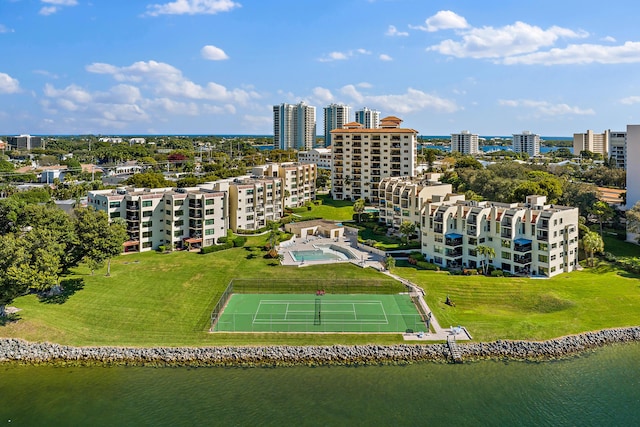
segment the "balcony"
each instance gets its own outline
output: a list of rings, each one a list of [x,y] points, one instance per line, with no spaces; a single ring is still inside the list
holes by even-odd
[[[437,224],[435,225],[434,226],[434,232],[436,233],[440,233],[440,235],[443,231],[443,227],[442,224]]]
[[[512,229],[510,228],[502,228],[501,231],[501,237],[504,238],[510,239],[512,236]]]
[[[126,220],[129,221],[134,221],[139,222],[140,220],[139,216],[135,214],[127,214],[126,216]]]
[[[526,255],[521,255],[523,256],[517,255],[515,255],[514,258],[514,262],[521,265],[530,264],[532,261],[531,253]]]
[[[541,220],[539,224],[538,223],[538,228],[541,229],[548,229],[549,227],[549,220],[548,220],[544,219],[546,220]]]
[[[140,204],[138,203],[133,203],[127,202],[126,207],[127,210],[139,210],[140,208]]]
[[[531,240],[525,239],[515,239],[514,242],[514,251],[522,253],[527,252],[531,252],[532,250],[532,244]]]
[[[543,232],[545,233],[538,233],[536,237],[537,239],[538,240],[543,241],[547,241],[548,243],[549,237],[549,236],[547,232]]]
[[[454,249],[446,249],[445,254],[445,256],[452,258],[457,258],[462,256],[462,248],[458,248]]]
[[[462,246],[463,242],[463,238],[462,235],[455,233],[451,233],[446,235],[445,236],[445,245],[448,246],[454,246],[452,247]]]
[[[189,203],[189,208],[196,208],[201,209],[203,206],[201,201],[190,200]]]
[[[189,218],[202,218],[202,211],[197,209],[190,209],[189,212]]]
[[[477,236],[477,227],[475,226],[468,226],[466,234],[469,236]]]

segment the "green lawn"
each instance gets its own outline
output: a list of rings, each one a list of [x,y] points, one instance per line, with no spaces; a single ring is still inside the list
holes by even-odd
[[[323,203],[319,205],[313,204],[311,211],[304,207],[293,209],[293,212],[300,217],[305,218],[316,218],[320,217],[328,220],[345,221],[353,219],[353,202],[347,201],[334,200],[327,195],[318,195],[317,199]]]
[[[614,236],[609,235],[605,233],[603,238],[604,244],[604,250],[611,253],[617,257],[640,257],[640,245],[638,245],[628,242],[619,239]]]
[[[349,344],[375,342],[393,343],[402,341],[400,336],[376,335],[317,335],[261,334],[257,335],[207,334],[210,312],[231,279],[236,277],[268,279],[285,276],[292,279],[321,278],[331,282],[332,278],[380,280],[380,273],[369,269],[364,270],[349,264],[331,265],[330,270],[325,266],[310,266],[303,268],[279,266],[276,261],[264,259],[262,251],[256,248],[236,248],[206,255],[181,252],[168,254],[144,253],[118,257],[112,263],[111,277],[105,277],[103,270],[93,275],[81,268],[71,279],[82,280],[83,286],[61,303],[39,301],[34,294],[19,298],[11,305],[20,308],[19,320],[0,327],[0,336],[22,338],[33,341],[46,341],[74,345],[136,345],[140,346],[163,345],[172,346],[250,344],[281,344],[336,343]],[[264,237],[250,237],[249,244],[263,243]],[[75,286],[66,285],[68,293]]]
[[[352,334],[211,334],[207,332],[211,310],[232,278],[255,278],[263,281],[278,278],[324,280],[328,283],[350,279],[379,280],[386,277],[371,269],[362,269],[349,264],[333,264],[329,266],[285,267],[263,257],[264,252],[256,247],[231,249],[206,255],[182,252],[169,254],[145,253],[117,257],[112,264],[112,277],[105,277],[103,269],[92,276],[85,268],[67,279],[81,281],[81,286],[67,283],[68,300],[64,301],[42,302],[32,295],[19,298],[11,305],[21,309],[17,319],[0,326],[0,336],[73,345],[196,346],[208,345],[317,344],[360,344],[369,343],[390,344],[403,342],[399,334],[356,335]],[[398,274],[424,287],[427,292],[427,302],[442,326],[462,325],[467,327],[476,340],[510,339],[543,339],[592,330],[640,324],[640,278],[602,264],[599,268],[566,274],[547,280],[452,276],[445,273],[427,272],[404,266],[394,269]],[[263,245],[265,236],[251,236],[247,245]],[[444,304],[447,294],[457,304],[454,308]]]
[[[560,275],[550,279],[498,278],[479,276],[452,276],[445,272],[420,271],[410,267],[398,267],[393,271],[424,287],[427,293],[427,302],[441,326],[460,325],[467,327],[475,340],[484,341],[499,339],[544,339],[605,328],[640,325],[640,278],[602,263],[597,268]],[[455,308],[444,304],[447,295],[454,301]]]

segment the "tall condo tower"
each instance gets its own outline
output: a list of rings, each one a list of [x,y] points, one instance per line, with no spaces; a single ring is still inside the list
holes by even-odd
[[[540,151],[540,136],[529,131],[524,131],[520,134],[513,134],[513,151],[517,153],[524,152],[522,153],[527,153],[532,157],[538,155]]]
[[[324,108],[324,135],[325,147],[328,147],[332,145],[331,136],[331,131],[335,129],[341,129],[345,124],[349,122],[350,112],[350,107],[346,105],[330,104]]]
[[[274,122],[274,148],[286,150],[287,149],[308,150],[312,149],[314,143],[316,132],[316,111],[315,107],[306,105],[304,102],[297,104],[288,104],[284,103],[279,105],[273,106]]]
[[[464,130],[458,134],[451,134],[451,152],[459,152],[463,154],[478,154],[479,150],[478,146],[479,136],[478,134],[472,134],[468,131]]]
[[[371,110],[366,107],[362,109],[355,112],[355,121],[363,126],[363,128],[370,129],[376,129],[380,127],[380,112],[375,110]]]

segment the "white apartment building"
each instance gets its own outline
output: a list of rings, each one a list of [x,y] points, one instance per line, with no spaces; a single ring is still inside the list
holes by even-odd
[[[359,123],[365,128],[374,129],[380,127],[380,111],[372,110],[364,106],[364,108],[355,112],[355,122]]]
[[[286,150],[286,149],[309,150],[313,147],[316,135],[316,112],[315,107],[306,105],[303,101],[301,103],[293,105],[284,103],[280,105],[273,106],[274,124],[274,148]]]
[[[627,149],[626,153],[630,161],[627,162],[627,184],[626,207],[628,209],[632,208],[636,203],[640,202],[640,125],[627,125]],[[627,232],[627,241],[637,242],[636,238],[637,236],[629,232]]]
[[[191,188],[175,189],[171,188],[149,189],[142,189],[130,187],[123,187],[113,190],[104,190],[90,191],[88,197],[88,205],[108,213],[110,220],[121,218],[126,221],[129,238],[124,245],[124,252],[140,252],[158,249],[160,245],[172,244],[176,249],[210,246],[216,243],[218,238],[226,235],[228,227],[227,221],[228,201],[227,193],[203,188]]]
[[[471,154],[469,155],[479,154],[479,134],[471,134],[468,130],[464,130],[460,132],[462,133],[451,134],[451,152],[459,152],[463,154]]]
[[[332,156],[332,152],[331,148],[315,148],[308,151],[302,151],[298,152],[298,162],[305,164],[316,164],[318,169],[331,170],[332,161],[331,160]]]
[[[573,138],[573,149],[574,155],[579,156],[582,151],[589,151],[593,153],[601,154],[603,158],[607,158],[609,153],[609,139],[610,135],[608,130],[602,133],[596,133],[588,129],[586,133],[574,133]]]
[[[486,262],[503,271],[518,275],[550,277],[575,270],[578,265],[578,208],[547,205],[545,196],[528,196],[525,203],[505,203],[466,201],[463,194],[443,197],[434,196],[433,201],[426,204],[422,221],[422,252],[427,260],[443,267],[456,268],[479,268]],[[486,259],[478,250],[479,245],[492,248],[495,253],[494,259]]]
[[[526,153],[531,157],[539,155],[540,151],[540,136],[529,131],[524,131],[520,134],[513,134],[512,148],[514,152],[519,153],[521,152]]]
[[[452,185],[429,180],[412,177],[388,177],[382,179],[378,186],[379,200],[378,204],[379,210],[379,221],[385,223],[388,227],[399,228],[403,221],[409,221],[415,223],[418,230],[420,229],[422,213],[423,209],[427,202],[432,201],[434,194],[443,197],[452,192]]]
[[[627,142],[627,133],[618,131],[609,131],[609,158],[613,163],[616,167],[627,169],[627,158],[626,154]]]
[[[353,122],[346,124],[343,128],[332,131],[333,146],[332,151],[332,197],[337,200],[355,200],[362,198],[371,203],[377,204],[379,200],[379,182],[386,177],[411,177],[415,175],[417,156],[417,131],[413,129],[401,128],[401,119],[391,116],[381,120],[380,128],[374,129],[364,128],[361,124]]]
[[[307,164],[292,162],[287,162],[278,164],[270,164],[254,167],[252,173],[255,177],[277,178],[281,178],[283,187],[283,196],[284,206],[288,208],[304,206],[308,202],[315,200],[316,196],[316,189],[315,185],[317,177],[317,166],[314,164]]]
[[[215,188],[219,190],[228,191],[229,197],[229,228],[234,231],[241,230],[256,230],[266,226],[268,221],[278,221],[283,215],[284,210],[283,201],[284,191],[282,179],[277,177],[272,178],[265,177],[261,178],[253,178],[237,179],[231,182],[227,181],[216,183]]]
[[[346,123],[350,122],[350,107],[346,105],[330,104],[324,108],[324,143],[325,147],[330,147],[332,143],[331,138],[331,131],[335,129],[341,129]]]

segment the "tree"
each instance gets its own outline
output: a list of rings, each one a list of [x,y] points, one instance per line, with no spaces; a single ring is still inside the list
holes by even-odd
[[[87,262],[93,274],[94,270],[103,265],[105,261],[108,261],[107,272],[107,276],[110,275],[110,268],[111,258],[118,255],[122,252],[124,242],[127,238],[126,223],[121,219],[117,219],[110,223],[106,212],[94,210],[92,206],[88,208],[79,208],[74,211],[77,218],[76,227],[78,238],[84,255],[83,259]]]
[[[600,228],[600,236],[603,236],[603,222],[608,221],[614,217],[615,213],[612,207],[605,202],[600,200],[596,201],[590,209],[589,212],[597,218],[599,222]]]
[[[395,258],[394,258],[390,255],[385,258],[385,268],[390,271],[395,267]]]
[[[404,220],[401,224],[399,228],[399,231],[405,244],[407,244],[408,246],[409,238],[416,230],[416,224],[413,222]]]
[[[17,297],[24,293],[28,288],[28,282],[24,280],[20,280],[20,271],[28,266],[27,257],[23,246],[13,234],[0,236],[0,318],[6,317],[6,306],[12,302]]]
[[[280,226],[279,222],[275,221],[267,221],[267,228],[269,232],[268,238],[269,248],[274,248],[277,242],[280,233],[279,232],[279,226]]]
[[[486,275],[487,274],[488,260],[495,258],[496,254],[494,248],[487,246],[483,245],[479,245],[476,249],[478,254],[483,256],[481,263],[483,269],[483,273]]]
[[[361,215],[364,211],[365,207],[365,200],[362,198],[360,198],[354,202],[353,209],[354,213],[358,215],[358,223],[360,223],[361,219]]]
[[[584,250],[587,257],[588,265],[592,267],[594,266],[594,261],[595,253],[604,251],[604,244],[602,238],[597,232],[590,231],[583,237],[582,241],[582,245]]]
[[[162,173],[147,172],[143,173],[138,173],[133,175],[125,181],[125,184],[133,186],[139,188],[153,188],[172,187],[173,183],[165,179]]]
[[[627,231],[631,233],[640,235],[640,202],[637,202],[633,207],[626,211]],[[638,241],[640,244],[640,236],[638,236]]]

